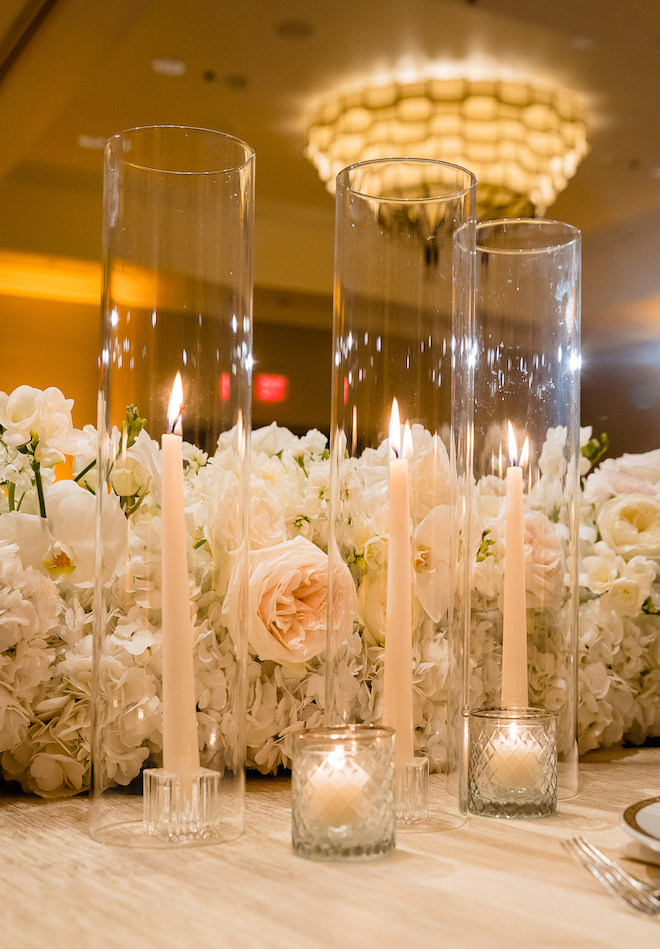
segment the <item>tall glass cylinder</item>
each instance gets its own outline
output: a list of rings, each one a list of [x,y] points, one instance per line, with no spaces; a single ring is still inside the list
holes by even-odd
[[[337,179],[331,436],[330,559],[349,564],[357,594],[357,621],[347,629],[345,603],[335,588],[330,595],[327,705],[331,722],[385,723],[396,730],[398,816],[407,818],[401,800],[401,770],[424,757],[434,771],[448,769],[448,684],[454,652],[447,638],[452,534],[452,451],[450,443],[450,414],[452,383],[452,248],[455,229],[475,216],[475,178],[468,170],[433,160],[383,159],[358,164],[342,170]],[[420,774],[413,768],[409,778],[415,782]]]
[[[108,140],[105,151],[103,242],[104,261],[97,461],[81,478],[97,495],[97,551],[95,605],[92,754],[93,778],[90,832],[97,840],[139,846],[167,846],[232,839],[243,831],[244,784],[248,475],[251,404],[254,152],[245,143],[217,131],[176,127],[151,127],[126,131]]]
[[[567,225],[547,220],[509,220],[482,223],[476,227],[476,249],[471,229],[458,232],[456,240],[457,293],[455,315],[458,362],[454,423],[459,449],[457,460],[458,483],[465,486],[461,534],[466,558],[461,563],[463,592],[454,619],[465,640],[464,665],[465,759],[475,759],[468,749],[470,713],[478,709],[506,709],[507,734],[517,729],[513,710],[542,709],[555,715],[558,798],[571,796],[577,791],[577,672],[578,548],[580,456],[579,428],[581,240],[579,231]]]

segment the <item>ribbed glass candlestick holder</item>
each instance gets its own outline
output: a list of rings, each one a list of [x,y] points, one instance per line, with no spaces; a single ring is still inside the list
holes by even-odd
[[[453,426],[457,436],[457,483],[461,486],[463,559],[458,564],[460,594],[453,622],[464,638],[464,761],[474,753],[467,736],[470,713],[476,709],[535,708],[552,714],[556,720],[558,798],[570,797],[577,791],[577,643],[580,444],[579,420],[580,342],[580,234],[574,227],[547,220],[504,220],[478,224],[475,245],[471,228],[457,233],[455,325],[457,363]],[[463,782],[462,804],[468,803]]]
[[[361,163],[343,170],[337,177],[331,438],[330,561],[343,560],[350,566],[357,592],[357,623],[346,629],[341,591],[330,585],[328,705],[331,722],[383,722],[396,730],[398,819],[413,822],[426,816],[428,771],[453,771],[455,756],[451,745],[452,685],[456,654],[449,637],[450,563],[456,539],[453,534],[453,451],[451,443],[453,236],[457,228],[474,217],[475,178],[467,170],[440,162],[409,159],[387,159]]]
[[[97,458],[80,479],[97,497],[97,549],[94,619],[91,835],[100,841],[139,846],[168,846],[229,840],[242,832],[244,799],[249,448],[251,411],[253,152],[246,144],[220,132],[174,126],[132,129],[109,139],[105,151],[104,200],[104,270]]]

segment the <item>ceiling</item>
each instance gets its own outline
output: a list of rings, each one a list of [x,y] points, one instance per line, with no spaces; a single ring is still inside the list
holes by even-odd
[[[552,0],[331,0],[325,3],[295,0],[2,0],[0,7],[0,248],[95,260],[100,258],[102,150],[88,147],[125,128],[148,124],[187,124],[222,129],[245,139],[257,153],[257,285],[264,290],[261,316],[311,324],[331,319],[324,302],[332,291],[334,202],[303,155],[306,124],[324,94],[391,73],[404,77],[417,67],[536,77],[582,94],[588,109],[591,149],[571,182],[547,214],[577,226],[584,232],[584,311],[593,329],[606,325],[614,334],[624,322],[628,332],[643,338],[660,335],[660,8],[659,0]],[[162,75],[151,67],[156,58],[178,59],[186,65],[182,75]]]

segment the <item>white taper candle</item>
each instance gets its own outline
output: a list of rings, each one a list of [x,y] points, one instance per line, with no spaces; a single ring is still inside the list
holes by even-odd
[[[385,654],[384,685],[384,722],[395,729],[395,755],[397,767],[413,759],[412,646],[412,564],[410,526],[408,461],[406,455],[411,453],[404,439],[404,452],[400,451],[401,441],[398,402],[393,399],[390,435],[391,456],[389,467],[389,488],[390,524],[388,554]]]
[[[518,463],[516,442],[512,427],[509,421],[509,447],[511,463],[506,472],[506,503],[503,624],[501,703],[503,707],[512,706],[526,707],[528,703],[527,635],[526,626],[526,595],[524,541],[523,469]]]
[[[188,578],[183,486],[181,413],[183,401],[181,375],[177,373],[168,410],[169,432],[162,436],[161,526],[162,532],[162,645],[163,765],[165,771],[178,775],[190,775],[200,768],[197,728],[192,639],[192,630]]]

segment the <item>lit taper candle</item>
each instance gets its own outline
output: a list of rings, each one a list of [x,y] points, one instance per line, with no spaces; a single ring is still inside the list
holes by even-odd
[[[412,441],[409,425],[406,429],[401,450],[401,429],[397,399],[393,399],[390,430],[389,494],[390,522],[388,553],[384,689],[384,723],[395,729],[395,756],[397,769],[413,759],[412,645],[412,565],[410,523],[408,458],[412,453]]]
[[[163,768],[167,773],[184,776],[195,772],[200,768],[198,743],[192,643],[192,627],[189,592],[183,486],[182,445],[182,423],[183,395],[181,375],[177,372],[168,409],[168,432],[162,436],[161,527],[162,531],[162,649],[163,735]]]
[[[510,466],[506,470],[506,504],[503,627],[501,703],[503,707],[511,706],[526,707],[528,703],[527,635],[526,624],[526,589],[524,543],[523,466],[527,462],[528,442],[526,438],[519,460],[513,426],[508,422]]]

